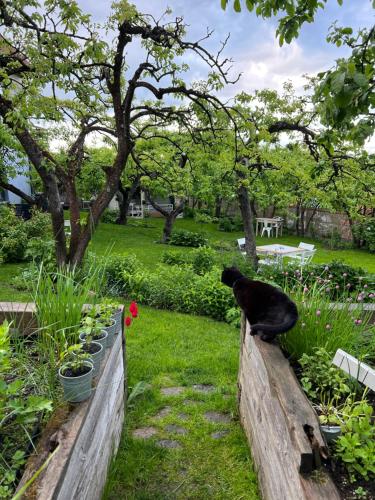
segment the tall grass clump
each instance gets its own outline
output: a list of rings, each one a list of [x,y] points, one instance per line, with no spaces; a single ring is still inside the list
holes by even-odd
[[[51,393],[56,385],[56,365],[67,345],[78,342],[78,330],[80,323],[84,304],[91,304],[97,301],[101,288],[103,276],[103,269],[99,266],[93,264],[86,269],[65,268],[53,273],[47,273],[41,265],[38,275],[37,285],[34,294],[34,300],[36,307],[36,318],[38,326],[38,349],[48,367],[49,384]]]
[[[333,354],[340,348],[358,357],[363,357],[369,354],[368,350],[371,340],[375,334],[375,326],[371,322],[371,313],[365,311],[362,303],[353,304],[346,302],[336,304],[330,303],[322,288],[316,285],[310,289],[306,287],[294,292],[293,297],[297,304],[299,312],[299,320],[294,328],[285,335],[280,337],[283,346],[295,360],[300,359],[303,354],[312,355],[316,348],[324,347],[329,353]]]

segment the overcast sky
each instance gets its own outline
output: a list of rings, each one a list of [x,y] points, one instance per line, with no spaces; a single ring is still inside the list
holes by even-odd
[[[306,73],[313,74],[332,66],[335,60],[346,53],[345,49],[340,49],[326,42],[326,36],[330,25],[337,19],[339,25],[356,28],[371,25],[374,21],[374,11],[369,0],[344,0],[343,6],[339,6],[336,0],[329,0],[325,9],[320,11],[314,23],[303,27],[298,40],[281,48],[275,39],[276,19],[263,20],[245,9],[240,13],[235,13],[232,7],[228,6],[226,12],[221,9],[219,0],[137,0],[133,2],[140,12],[153,14],[158,19],[168,6],[173,10],[173,16],[182,16],[189,25],[187,39],[196,40],[206,33],[207,28],[216,30],[207,45],[214,52],[220,45],[220,41],[225,39],[228,33],[231,35],[224,56],[234,59],[234,72],[242,73],[242,77],[236,86],[231,86],[222,91],[225,96],[233,95],[240,90],[251,91],[264,87],[278,89],[282,87],[283,82],[289,79],[293,81],[295,87],[301,90],[304,82],[302,75]],[[78,0],[84,11],[90,12],[96,21],[104,21],[110,10],[111,0]],[[189,80],[204,78],[208,67],[192,56],[187,62],[190,66]],[[129,59],[137,58],[136,50],[129,53]]]

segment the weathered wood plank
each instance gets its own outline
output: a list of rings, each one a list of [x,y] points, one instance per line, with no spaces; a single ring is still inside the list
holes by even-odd
[[[106,480],[108,468],[113,455],[117,452],[124,421],[125,389],[123,343],[123,334],[119,333],[112,348],[108,350],[93,394],[89,400],[76,405],[65,421],[53,435],[43,442],[42,448],[38,450],[38,460],[32,460],[31,465],[26,470],[19,487],[27,481],[35,471],[45,460],[53,447],[59,446],[58,450],[46,468],[24,496],[25,499],[51,500],[100,500]]]
[[[318,474],[319,480],[314,480],[309,476],[300,473],[302,458],[305,469],[314,466],[314,456],[311,443],[303,428],[306,423],[313,428],[317,448],[325,446],[319,428],[319,423],[316,415],[300,386],[293,372],[278,346],[261,341],[258,336],[251,337],[249,323],[242,322],[240,368],[238,381],[239,391],[239,407],[241,422],[248,438],[256,467],[263,498],[267,500],[335,500],[341,498],[330,477],[321,470]]]

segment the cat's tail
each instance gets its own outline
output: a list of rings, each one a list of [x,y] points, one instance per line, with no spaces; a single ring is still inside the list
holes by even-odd
[[[292,314],[287,316],[283,323],[271,325],[272,324],[267,324],[257,323],[251,326],[251,334],[254,335],[260,332],[267,334],[275,335],[287,332],[295,325],[298,319],[298,314]]]

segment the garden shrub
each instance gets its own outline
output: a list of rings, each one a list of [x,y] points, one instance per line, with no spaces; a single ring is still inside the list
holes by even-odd
[[[375,218],[369,218],[358,224],[354,225],[354,230],[355,234],[358,239],[363,241],[365,248],[371,252],[375,252]]]
[[[206,246],[208,245],[208,241],[203,234],[189,231],[187,230],[175,230],[172,234],[169,241],[170,245],[190,247],[195,247]]]
[[[41,238],[46,239],[51,233],[50,215],[36,210],[32,210],[32,216],[27,222],[17,216],[13,208],[5,205],[0,207],[0,251],[4,262],[19,262],[31,257],[28,248],[33,246],[33,238]]]
[[[244,228],[242,219],[239,217],[222,217],[219,219],[219,223],[218,228],[220,231],[229,232],[243,231]]]
[[[124,294],[126,286],[126,279],[123,273],[132,275],[142,268],[140,261],[132,254],[120,254],[118,255],[114,255],[109,258],[105,264],[105,281],[108,294],[115,296]]]
[[[105,209],[101,217],[101,222],[115,224],[118,219],[119,215],[119,210],[117,210],[107,209],[109,208]]]
[[[203,276],[196,274],[190,265],[184,265],[167,267],[159,266],[155,272],[145,271],[134,256],[118,256],[108,262],[106,270],[108,292],[116,295],[120,294],[132,299],[153,307],[200,315],[207,315],[219,320],[225,320],[226,312],[235,305],[232,290],[220,283],[221,272],[219,268],[214,268]]]
[[[194,218],[195,222],[200,223],[211,223],[217,221],[217,219],[208,214],[204,212],[195,211],[194,216]]]
[[[0,206],[0,246],[2,257],[4,262],[18,262],[24,260],[25,248],[25,242],[27,242],[27,238],[26,223],[20,218],[16,216],[14,209],[8,206]]]
[[[213,267],[215,262],[215,251],[208,247],[200,247],[192,252],[192,263],[193,269],[196,274],[203,275],[210,271]]]
[[[188,263],[191,261],[190,256],[185,253],[186,252],[178,251],[173,251],[167,250],[163,252],[161,261],[166,264],[171,265],[179,265]]]

